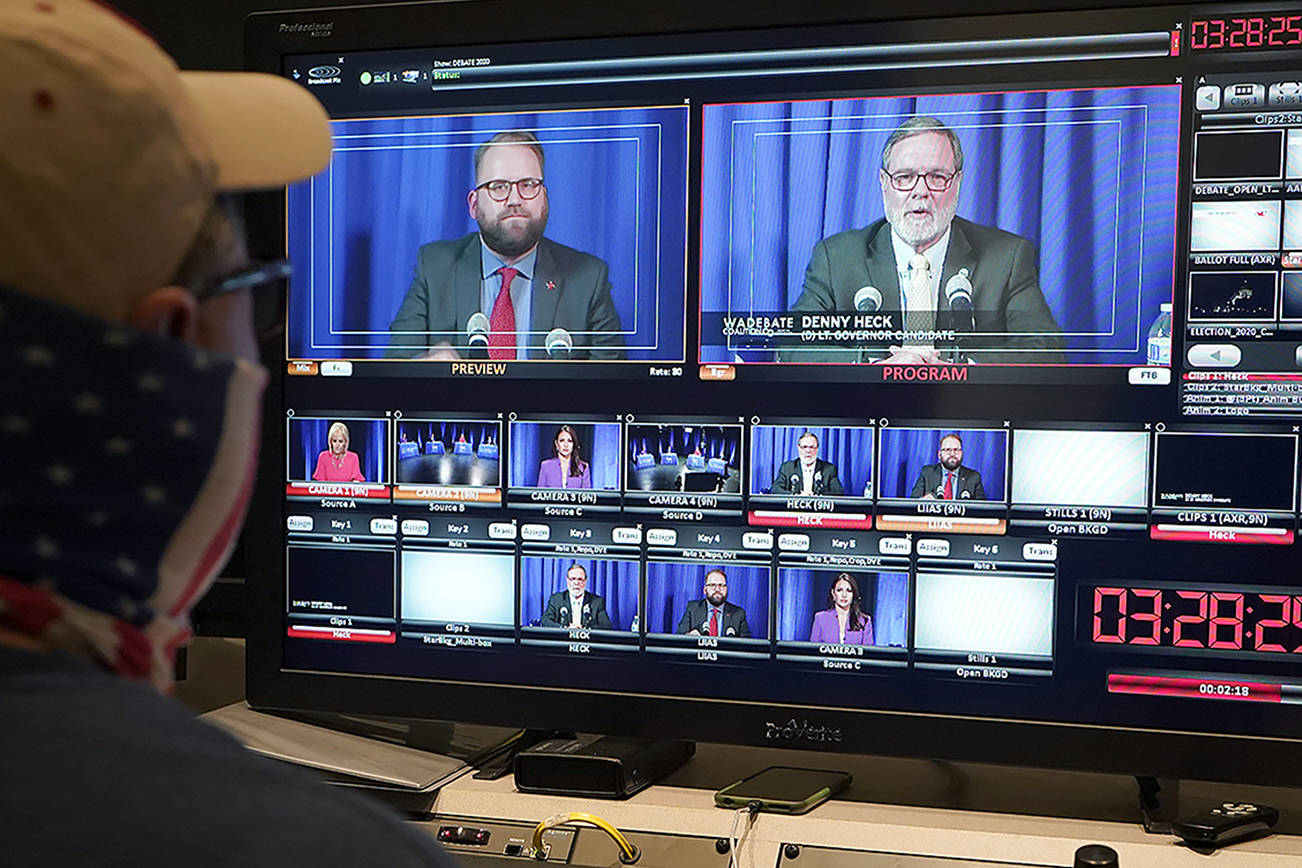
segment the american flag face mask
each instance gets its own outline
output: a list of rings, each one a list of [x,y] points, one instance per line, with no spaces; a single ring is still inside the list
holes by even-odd
[[[22,293],[0,287],[0,352],[8,375],[0,386],[0,449],[7,458],[0,495],[0,626],[32,636],[48,647],[88,657],[125,676],[148,680],[165,692],[171,686],[175,649],[190,637],[188,612],[226,563],[243,520],[256,471],[260,405],[267,374],[261,366],[104,321]]]

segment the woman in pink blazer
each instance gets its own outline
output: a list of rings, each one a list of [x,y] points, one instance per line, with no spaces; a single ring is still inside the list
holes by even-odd
[[[365,482],[360,467],[359,457],[355,452],[349,451],[350,437],[348,429],[343,422],[334,422],[328,430],[328,438],[329,448],[319,454],[317,463],[312,477],[313,481],[342,482]]]

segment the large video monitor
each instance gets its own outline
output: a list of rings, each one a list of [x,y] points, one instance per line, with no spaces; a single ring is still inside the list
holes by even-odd
[[[258,248],[283,248],[292,264],[284,339],[273,347],[262,480],[249,525],[254,612],[248,687],[255,706],[452,718],[525,726],[1277,783],[1302,784],[1302,587],[1297,554],[1302,348],[1302,16],[1281,5],[1124,7],[1065,0],[1025,14],[1011,5],[939,3],[922,19],[837,0],[783,6],[501,3],[422,3],[255,14],[246,23],[249,62],[309,87],[331,114],[336,150],[327,171],[250,210]]]

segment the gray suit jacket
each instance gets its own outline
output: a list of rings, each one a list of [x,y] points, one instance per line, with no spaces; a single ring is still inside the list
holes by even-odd
[[[529,346],[539,350],[530,357],[541,355],[546,333],[557,326],[570,332],[574,342],[573,359],[624,359],[620,320],[611,296],[606,262],[590,255],[544,238],[539,243],[532,285],[532,307]],[[481,270],[481,244],[477,232],[458,239],[426,243],[420,249],[413,280],[389,328],[391,335],[387,358],[412,358],[422,354],[431,346],[445,340],[456,346],[465,346],[468,319],[480,310]],[[608,332],[604,334],[585,335],[580,332]],[[443,332],[448,334],[425,334],[421,332]]]
[[[965,500],[967,499],[986,500],[981,474],[975,470],[961,465],[956,472],[958,490],[955,494],[955,499]],[[941,497],[937,492],[943,485],[943,474],[940,463],[923,466],[910,494],[914,498],[922,498],[929,493],[936,497]]]
[[[718,625],[719,636],[734,638],[750,638],[750,633],[744,609],[735,604],[725,601],[722,607],[723,613],[723,623]],[[676,629],[676,634],[686,634],[695,629],[705,636],[708,632],[708,603],[703,599],[689,601]]]
[[[775,494],[798,494],[802,491],[803,479],[799,459],[791,459],[780,465],[769,491]],[[816,459],[815,466],[814,495],[841,496],[845,494],[835,465],[823,459]]]
[[[1024,332],[1008,336],[983,336],[978,334],[960,339],[959,348],[974,361],[1013,363],[1062,363],[1060,330],[1039,289],[1034,250],[1029,241],[1013,234],[955,217],[941,278],[936,323],[938,331],[952,328],[952,315],[944,289],[947,281],[965,267],[973,285],[975,332]],[[882,312],[900,311],[900,289],[889,224],[881,218],[866,228],[839,233],[815,244],[805,275],[802,293],[791,310],[813,312],[853,312],[855,291],[867,285],[877,288],[883,296]],[[790,361],[857,361],[865,349],[869,356],[884,354],[885,347],[846,344],[802,351],[784,351],[783,358]],[[1005,350],[1037,347],[1045,351],[1030,353]]]
[[[568,590],[562,590],[551,594],[540,620],[540,626],[568,628],[571,621],[570,603]],[[581,613],[581,624],[585,628],[611,630],[613,626],[605,607],[604,597],[585,590],[583,599],[584,607]]]

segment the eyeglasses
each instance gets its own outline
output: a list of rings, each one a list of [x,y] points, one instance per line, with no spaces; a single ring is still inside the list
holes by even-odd
[[[938,450],[943,453],[962,453],[962,446],[957,447],[942,447]]]
[[[230,293],[245,290],[253,291],[254,327],[260,341],[272,336],[282,327],[285,312],[286,282],[292,271],[292,264],[284,259],[253,263],[231,274],[217,280],[195,294],[199,302]],[[276,292],[259,293],[255,291],[267,286],[275,286]]]
[[[927,189],[933,192],[943,192],[949,188],[957,176],[957,173],[947,174],[936,172],[921,173],[906,171],[888,175],[892,187],[898,192],[911,192],[916,186],[920,178],[923,180]]]
[[[544,180],[537,178],[525,178],[514,181],[499,179],[491,180],[477,186],[476,190],[485,189],[491,199],[498,202],[506,201],[510,195],[512,187],[516,188],[521,199],[528,200],[534,199],[544,187]]]
[[[721,583],[719,582],[708,582],[704,584],[706,588],[726,588],[727,586],[726,582]]]

